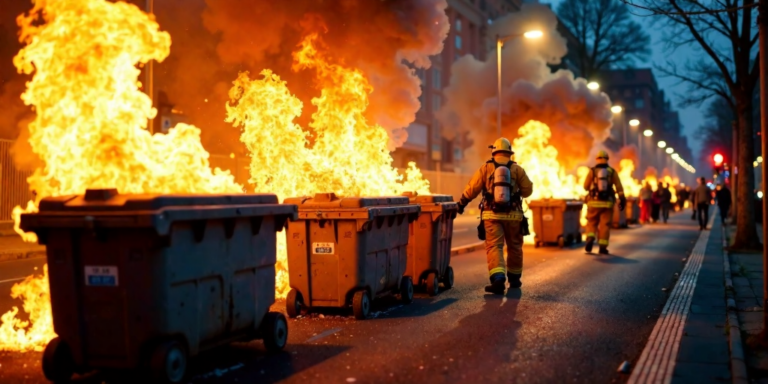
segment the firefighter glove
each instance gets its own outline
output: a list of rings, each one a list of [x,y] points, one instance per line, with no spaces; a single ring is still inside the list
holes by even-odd
[[[619,197],[620,200],[619,205],[619,210],[623,212],[626,206],[626,200],[625,196],[621,195]]]
[[[463,215],[466,204],[458,203],[458,213]]]

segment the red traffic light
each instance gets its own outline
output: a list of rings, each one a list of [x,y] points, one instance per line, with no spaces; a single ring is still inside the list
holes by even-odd
[[[717,153],[713,156],[714,163],[718,166],[722,164],[724,159],[723,155],[719,153]]]

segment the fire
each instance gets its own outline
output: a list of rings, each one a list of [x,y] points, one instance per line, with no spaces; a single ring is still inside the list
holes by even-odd
[[[171,37],[160,30],[155,20],[132,5],[101,0],[37,0],[31,13],[18,17],[22,41],[28,44],[13,60],[20,72],[34,75],[22,97],[26,104],[34,106],[37,116],[29,128],[32,149],[46,165],[29,178],[30,187],[37,193],[36,200],[14,210],[17,232],[20,213],[36,211],[38,202],[44,197],[83,193],[88,188],[113,187],[124,193],[238,193],[244,191],[229,172],[209,169],[208,154],[201,145],[199,128],[180,123],[166,135],[151,135],[147,130],[147,120],[157,115],[150,99],[140,89],[138,65],[153,60],[162,61],[169,53]],[[382,195],[413,191],[428,195],[429,184],[414,163],[410,163],[404,179],[392,166],[387,131],[364,118],[372,86],[360,70],[332,63],[325,53],[318,33],[308,33],[294,54],[294,70],[314,70],[321,93],[311,101],[317,108],[310,125],[314,134],[314,144],[310,146],[308,132],[292,121],[301,114],[303,104],[288,91],[287,84],[269,70],[261,71],[262,79],[251,80],[246,72],[235,80],[227,107],[227,120],[242,129],[241,140],[251,152],[250,182],[256,191],[277,193],[281,198],[331,191],[341,195]],[[0,350],[42,350],[48,341],[56,335],[53,331],[46,268],[43,276],[31,277],[13,287],[12,297],[22,298],[31,321],[24,322],[17,320],[18,307],[0,317]],[[283,296],[288,290],[284,237],[278,237],[277,294]],[[34,234],[22,234],[27,241],[36,241]]]
[[[29,276],[24,281],[13,286],[11,292],[11,297],[15,299],[23,299],[23,310],[29,314],[29,321],[22,321],[16,318],[19,311],[17,307],[13,307],[10,311],[0,316],[0,350],[35,351],[42,351],[47,343],[56,336],[53,329],[48,280],[48,271],[46,264],[43,276]]]
[[[324,53],[320,34],[313,32],[307,34],[293,55],[294,61],[293,70],[315,70],[320,95],[311,101],[317,109],[310,123],[315,143],[309,144],[309,132],[294,122],[302,113],[303,103],[290,93],[287,83],[269,70],[262,71],[260,79],[251,80],[248,73],[241,73],[229,94],[231,100],[227,107],[227,121],[242,129],[241,140],[248,148],[251,156],[250,181],[256,191],[277,193],[281,198],[308,195],[318,192],[333,192],[340,196],[362,196],[399,194],[405,191],[415,191],[421,194],[429,194],[429,184],[414,163],[410,163],[404,179],[392,165],[392,159],[387,149],[389,138],[385,129],[367,121],[364,115],[372,87],[361,71],[330,62]],[[289,291],[285,239],[279,236],[276,292],[281,298]]]
[[[625,196],[630,197],[638,197],[641,189],[642,189],[642,184],[637,180],[632,177],[632,173],[634,172],[635,168],[634,162],[630,159],[621,159],[619,164],[619,168],[618,173],[621,183],[624,189]]]
[[[518,137],[512,141],[515,152],[515,159],[520,159],[519,163],[526,171],[534,186],[534,190],[530,200],[549,199],[579,199],[585,195],[583,184],[589,171],[588,167],[578,167],[576,175],[567,174],[565,169],[557,160],[558,150],[548,143],[552,132],[546,124],[533,120],[531,120],[518,129]],[[582,208],[581,224],[586,226],[586,205]],[[535,235],[531,228],[531,235],[525,238],[526,243],[532,243]],[[527,217],[532,220],[531,211],[527,209],[527,204],[524,204]]]
[[[29,14],[19,16],[17,20],[21,28],[20,40],[27,44],[13,60],[20,73],[33,74],[21,99],[35,108],[36,118],[29,126],[31,148],[44,163],[27,181],[36,193],[36,200],[14,210],[17,230],[20,213],[36,211],[38,202],[44,197],[84,193],[87,188],[114,187],[123,193],[226,192],[243,192],[229,172],[210,169],[207,153],[201,145],[199,128],[180,123],[166,135],[151,135],[146,129],[148,119],[157,115],[150,99],[139,88],[137,64],[155,60],[161,61],[170,53],[170,35],[160,31],[157,23],[133,5],[96,0],[38,0]],[[17,320],[18,307],[1,316],[0,350],[41,350],[54,335],[52,324],[46,268],[44,275],[31,277],[13,287],[12,296],[22,299],[31,321],[25,322]],[[26,241],[36,241],[35,234],[22,234]]]

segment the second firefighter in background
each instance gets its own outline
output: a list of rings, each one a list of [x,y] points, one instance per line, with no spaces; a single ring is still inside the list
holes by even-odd
[[[485,291],[500,294],[504,292],[507,277],[511,288],[518,288],[522,285],[521,280],[523,265],[523,236],[528,230],[526,221],[524,221],[521,198],[529,197],[533,191],[532,183],[523,169],[511,159],[513,152],[510,142],[505,138],[499,138],[491,148],[493,158],[482,165],[469,182],[459,202],[459,213],[463,213],[465,207],[479,195],[483,193],[480,234],[484,231],[488,266],[491,283]],[[505,240],[507,244],[507,255],[506,264],[503,251]]]
[[[587,239],[585,249],[587,253],[591,252],[596,238],[600,254],[608,254],[610,231],[614,213],[614,205],[616,201],[616,193],[619,197],[619,208],[622,212],[626,205],[623,187],[616,171],[608,165],[609,156],[606,151],[600,150],[596,157],[596,166],[590,169],[585,181],[584,187],[589,193],[587,199],[587,222],[586,233]]]

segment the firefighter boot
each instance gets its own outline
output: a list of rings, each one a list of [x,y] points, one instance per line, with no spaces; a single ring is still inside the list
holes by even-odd
[[[486,292],[497,294],[504,294],[506,280],[504,274],[500,272],[493,274],[490,278],[491,284],[486,286],[485,289]]]
[[[599,254],[608,255],[609,255],[609,252],[606,245],[601,245],[599,249]]]
[[[586,238],[585,252],[590,253],[592,252],[592,249],[594,244],[595,238],[592,236],[590,236]]]
[[[522,285],[521,278],[521,274],[516,274],[509,272],[507,272],[507,278],[509,282],[509,287],[512,288],[520,288]]]

